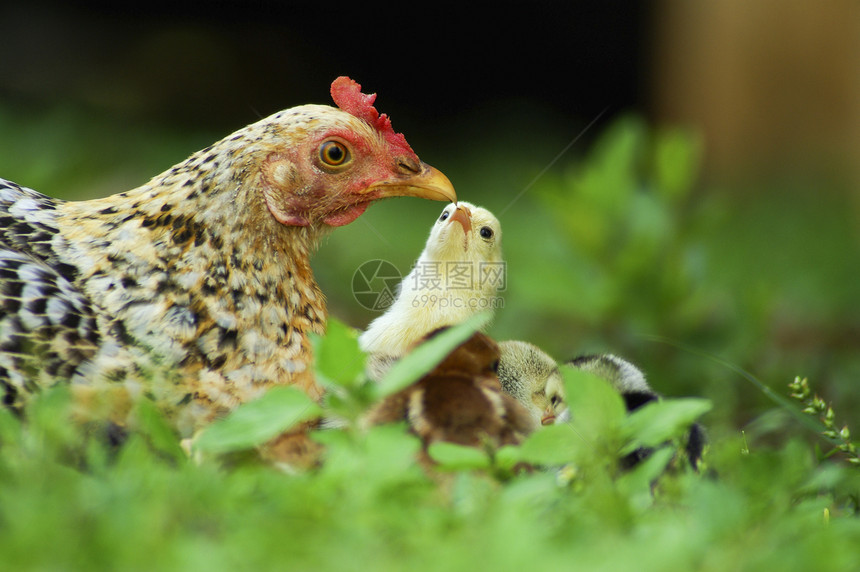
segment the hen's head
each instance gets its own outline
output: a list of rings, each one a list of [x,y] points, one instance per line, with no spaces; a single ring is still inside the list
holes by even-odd
[[[402,135],[394,132],[387,115],[380,115],[372,105],[376,95],[362,95],[359,84],[345,77],[340,77],[332,83],[332,97],[339,108],[319,105],[304,105],[285,110],[253,124],[228,139],[243,144],[243,174],[258,178],[267,210],[279,222],[288,226],[340,226],[350,223],[363,213],[372,201],[388,197],[406,196],[455,201],[456,194],[449,180],[439,171],[420,161]]]

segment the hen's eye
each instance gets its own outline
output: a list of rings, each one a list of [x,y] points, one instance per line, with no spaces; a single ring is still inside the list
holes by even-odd
[[[485,226],[480,229],[480,236],[485,239],[489,239],[493,237],[493,230],[489,227]]]
[[[319,153],[320,160],[325,164],[331,166],[340,166],[347,162],[349,158],[349,152],[345,145],[337,141],[327,141],[320,146]]]
[[[448,211],[443,211],[443,213],[441,215],[439,220],[442,221],[446,220],[450,215],[450,212]]]

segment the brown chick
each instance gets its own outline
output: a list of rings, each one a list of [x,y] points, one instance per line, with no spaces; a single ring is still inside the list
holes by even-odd
[[[406,141],[372,105],[376,96],[362,94],[358,84],[343,76],[332,83],[331,94],[337,106],[304,105],[281,111],[227,136],[137,188],[101,199],[73,202],[54,199],[0,179],[0,394],[6,406],[20,407],[30,393],[62,381],[71,381],[82,414],[125,425],[134,401],[143,395],[153,399],[186,438],[205,424],[276,385],[298,385],[315,399],[323,393],[312,377],[310,333],[324,333],[327,314],[324,298],[314,279],[309,259],[322,235],[361,216],[371,202],[387,197],[407,196],[456,201],[454,190],[444,174],[421,162]]]
[[[537,426],[527,411],[514,399],[502,392],[497,375],[499,348],[495,341],[482,333],[478,332],[456,348],[429,373],[412,385],[386,398],[369,412],[367,420],[371,425],[406,420],[411,430],[421,438],[425,445],[439,441],[478,447],[489,445],[494,447],[518,443]]]

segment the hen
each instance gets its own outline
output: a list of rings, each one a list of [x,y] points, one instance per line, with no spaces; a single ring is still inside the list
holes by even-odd
[[[373,106],[375,94],[363,95],[358,84],[343,76],[332,83],[331,96],[339,108],[309,104],[281,111],[225,137],[137,188],[101,199],[73,203],[54,199],[0,179],[0,384],[5,405],[18,408],[38,388],[70,380],[76,402],[87,415],[125,424],[134,401],[142,395],[153,399],[184,436],[274,385],[294,384],[316,399],[322,394],[312,375],[309,333],[325,332],[326,304],[312,274],[309,258],[322,234],[359,217],[371,202],[387,197],[407,196],[456,201],[454,190],[445,175],[421,162],[405,140]]]

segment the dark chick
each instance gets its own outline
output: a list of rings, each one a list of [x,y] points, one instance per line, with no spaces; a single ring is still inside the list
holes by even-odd
[[[498,371],[502,389],[526,408],[534,419],[545,425],[569,420],[570,413],[566,400],[562,375],[556,361],[535,345],[521,341],[505,341],[500,343],[501,357]],[[651,388],[642,371],[628,361],[611,354],[595,354],[574,358],[563,365],[589,372],[609,382],[622,398],[629,413],[650,402],[660,400],[660,395]],[[697,468],[702,455],[705,443],[704,429],[698,424],[693,424],[688,432],[685,450],[693,468]],[[652,449],[640,448],[623,458],[621,462],[624,467],[633,467],[651,454]]]
[[[527,411],[514,399],[502,392],[497,375],[500,348],[493,340],[481,333],[475,333],[472,337],[454,350],[429,373],[412,385],[386,398],[369,412],[368,421],[372,424],[406,421],[412,431],[418,435],[426,445],[439,441],[478,447],[517,444],[537,426]]]

